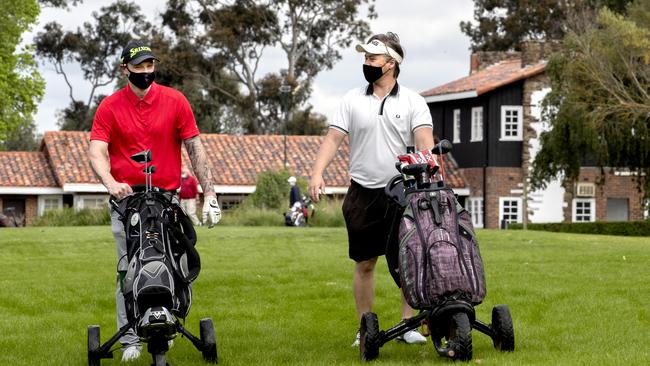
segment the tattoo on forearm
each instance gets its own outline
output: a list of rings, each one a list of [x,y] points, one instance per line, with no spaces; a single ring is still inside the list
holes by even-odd
[[[185,147],[188,153],[193,168],[198,180],[202,187],[204,194],[209,193],[214,193],[214,181],[205,150],[199,136],[196,136],[191,138],[184,140]]]

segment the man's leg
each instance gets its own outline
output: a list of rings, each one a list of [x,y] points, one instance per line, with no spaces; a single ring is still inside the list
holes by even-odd
[[[187,208],[186,212],[190,218],[194,226],[198,226],[202,224],[201,223],[198,218],[196,212],[196,199],[187,199],[186,202],[186,208]]]
[[[128,323],[125,304],[121,286],[121,282],[119,272],[125,273],[128,266],[125,233],[122,222],[118,220],[119,214],[115,211],[111,209],[111,220],[112,232],[116,242],[116,250],[118,261],[118,272],[116,290],[116,316],[117,328],[120,329]],[[132,328],[120,339],[120,343],[125,347],[133,345],[139,346],[139,340]]]
[[[377,256],[368,260],[357,262],[355,266],[355,271],[353,277],[353,293],[355,300],[358,321],[360,321],[362,315],[366,312],[371,312],[374,301],[374,270],[377,260]]]

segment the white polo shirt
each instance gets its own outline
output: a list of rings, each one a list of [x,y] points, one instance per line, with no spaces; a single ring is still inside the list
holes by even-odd
[[[346,93],[329,127],[339,130],[349,136],[350,156],[349,172],[352,179],[366,188],[383,188],[391,178],[398,173],[395,167],[397,156],[406,153],[406,146],[414,146],[414,131],[423,127],[432,128],[432,118],[428,107],[423,97],[417,93],[396,83],[391,92],[381,99],[373,93],[372,83],[366,87],[354,89]]]

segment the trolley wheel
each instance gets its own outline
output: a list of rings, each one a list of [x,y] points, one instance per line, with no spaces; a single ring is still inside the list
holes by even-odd
[[[472,359],[472,339],[470,322],[467,314],[463,312],[454,313],[449,320],[449,324],[447,336],[448,345],[454,352],[453,356],[450,355],[451,358],[464,361],[468,361]]]
[[[514,329],[513,327],[511,315],[507,305],[497,305],[492,310],[492,320],[491,327],[494,333],[493,342],[495,348],[501,351],[514,351],[515,347]]]
[[[376,359],[379,354],[379,347],[378,343],[379,333],[379,329],[378,318],[376,314],[371,312],[367,312],[362,315],[360,326],[360,343],[359,345],[361,361],[370,361]]]
[[[100,327],[96,325],[88,325],[88,366],[100,366],[101,358],[97,353],[100,347]]]
[[[202,351],[202,355],[205,361],[216,364],[218,361],[216,339],[213,322],[211,318],[205,318],[200,320],[200,338],[204,345],[204,349]]]

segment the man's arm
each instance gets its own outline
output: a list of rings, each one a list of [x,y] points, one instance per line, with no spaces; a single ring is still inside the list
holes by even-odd
[[[214,189],[214,179],[209,164],[206,152],[198,135],[184,140],[184,144],[189,156],[193,168],[197,178],[202,188],[205,197],[216,195]]]
[[[108,153],[108,143],[98,140],[90,140],[89,155],[91,166],[103,185],[105,186],[109,194],[119,199],[125,197],[133,192],[129,184],[117,182],[111,174],[110,171],[110,161]]]
[[[320,148],[313,166],[309,187],[309,194],[314,202],[319,202],[319,193],[324,192],[325,184],[322,176],[325,169],[333,159],[339,147],[346,135],[342,132],[336,129],[330,128]]]
[[[414,132],[414,138],[416,146],[417,151],[427,150],[431,150],[434,146],[434,144],[432,128],[427,126],[428,127],[423,127],[417,128]]]

